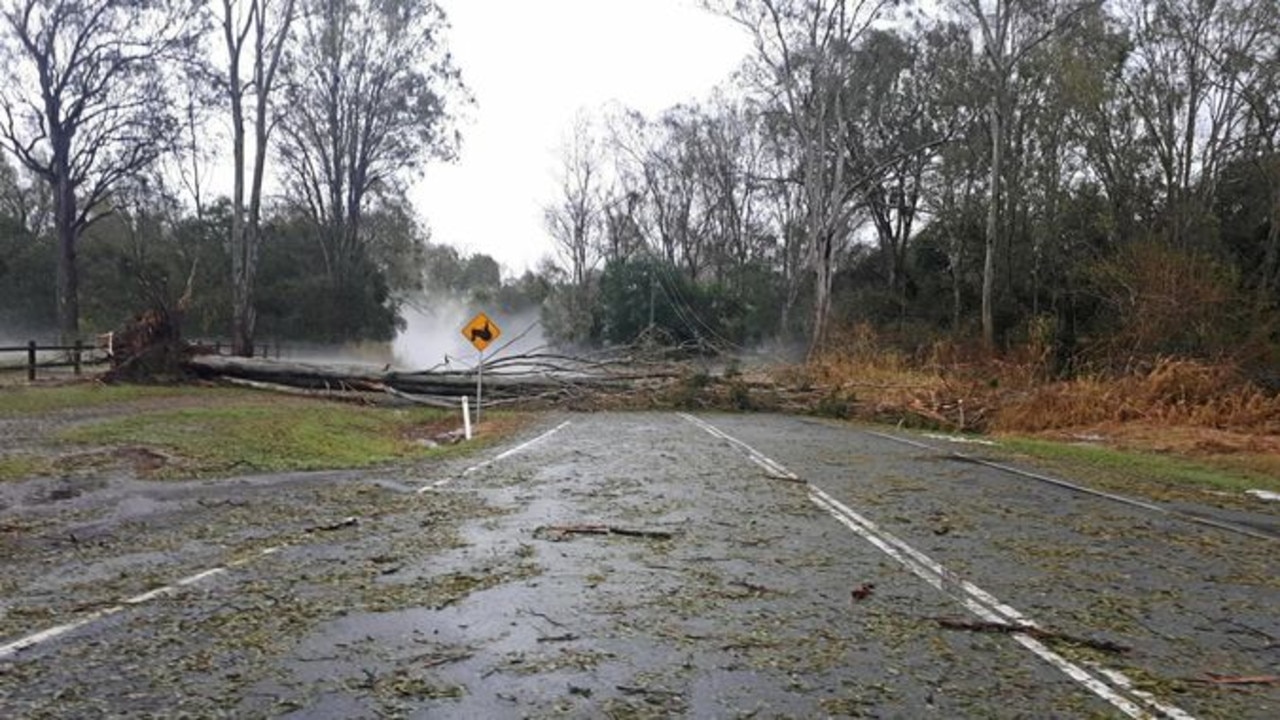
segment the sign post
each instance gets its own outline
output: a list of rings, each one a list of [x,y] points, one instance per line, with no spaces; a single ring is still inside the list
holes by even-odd
[[[485,349],[501,335],[501,329],[485,313],[481,312],[465,325],[462,330],[463,335],[478,351],[476,404],[476,424],[479,425],[481,416],[482,389],[484,354]]]

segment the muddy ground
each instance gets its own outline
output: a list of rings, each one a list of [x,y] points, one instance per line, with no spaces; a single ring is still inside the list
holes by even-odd
[[[442,464],[193,482],[146,482],[118,473],[0,485],[0,695],[1,717],[461,717],[938,717],[1123,717],[1126,706],[1152,717],[1269,718],[1280,716],[1280,684],[1220,682],[1280,675],[1280,544],[1073,492],[873,435],[853,426],[768,415],[701,416],[760,455],[676,413],[551,415],[507,448]],[[982,625],[961,578],[1039,623],[1039,639],[1052,655],[1098,679],[1122,698],[1118,704],[1032,651],[1020,637]],[[883,547],[891,536],[947,570],[936,588]],[[865,539],[813,500],[815,487],[876,525],[876,540]],[[1263,533],[1280,524],[1265,510],[1241,519]],[[88,619],[88,623],[30,643],[33,634]],[[1121,672],[1137,686],[1129,689],[1103,671]]]

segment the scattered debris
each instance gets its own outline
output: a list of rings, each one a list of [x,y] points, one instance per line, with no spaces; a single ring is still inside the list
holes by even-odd
[[[574,535],[582,534],[595,535],[616,535],[661,540],[668,540],[673,538],[675,534],[669,531],[653,530],[630,528],[600,524],[577,524],[567,525],[540,526],[534,530],[533,537],[557,542],[567,540]]]
[[[773,594],[777,592],[773,589],[763,585],[742,580],[733,580],[728,583],[729,585],[743,588],[747,590],[752,594],[765,595]]]
[[[936,433],[924,433],[923,437],[931,439],[947,441],[952,443],[969,444],[975,444],[989,446],[997,446],[998,442],[968,436],[952,435]]]
[[[473,653],[469,652],[463,652],[461,653],[448,654],[433,656],[424,656],[425,662],[423,662],[422,667],[427,668],[437,667],[442,665],[455,663],[467,660],[473,658]]]
[[[539,611],[528,609],[524,609],[520,611],[539,618],[558,628],[566,627],[565,623],[560,622]]]
[[[1194,678],[1191,682],[1196,682],[1217,685],[1265,685],[1280,684],[1280,675],[1264,675],[1240,676],[1224,675],[1210,672],[1206,672],[1203,678]]]
[[[1033,625],[986,621],[977,621],[943,617],[933,618],[938,625],[947,629],[989,633],[1022,634],[1041,640],[1056,640],[1109,653],[1128,653],[1132,648],[1113,641],[1082,637],[1062,632],[1047,630]]]
[[[442,445],[453,445],[462,441],[465,437],[465,432],[463,428],[458,428],[453,430],[447,431],[436,435],[431,439],[436,443]]]
[[[334,531],[358,525],[358,519],[354,516],[350,516],[334,523],[309,528],[306,532]]]
[[[949,534],[952,529],[949,517],[944,512],[933,512],[929,517],[929,521],[932,532],[936,535],[941,536]]]
[[[1276,492],[1262,489],[1251,489],[1246,491],[1246,493],[1264,501],[1280,501],[1280,492]]]
[[[620,685],[615,688],[625,695],[642,696],[660,698],[680,698],[682,693],[662,689]]]
[[[537,642],[543,643],[560,642],[570,642],[579,639],[578,635],[571,633],[565,633],[565,634],[553,636],[541,636],[537,638]]]
[[[851,591],[851,598],[855,601],[861,601],[867,599],[873,594],[875,587],[874,583],[864,583]]]

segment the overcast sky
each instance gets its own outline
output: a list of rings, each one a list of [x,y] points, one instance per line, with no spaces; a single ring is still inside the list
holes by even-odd
[[[555,198],[559,149],[579,110],[595,113],[613,101],[651,115],[676,103],[703,98],[712,87],[726,80],[750,50],[749,38],[730,22],[700,10],[691,0],[440,0],[452,24],[449,41],[459,67],[477,102],[462,125],[463,145],[459,159],[451,165],[431,165],[413,197],[433,231],[433,242],[453,245],[467,252],[484,252],[498,259],[507,273],[518,274],[554,250],[542,222],[542,207]]]

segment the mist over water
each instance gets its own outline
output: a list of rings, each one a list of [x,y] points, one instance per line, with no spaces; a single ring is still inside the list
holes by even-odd
[[[393,365],[398,369],[414,371],[429,370],[460,370],[474,367],[478,358],[478,352],[462,334],[462,328],[479,312],[484,311],[501,330],[500,336],[485,352],[486,361],[527,353],[545,345],[545,337],[538,322],[539,312],[535,307],[513,314],[503,312],[495,308],[479,308],[471,304],[449,299],[431,298],[408,303],[401,311],[407,326],[392,342]]]

